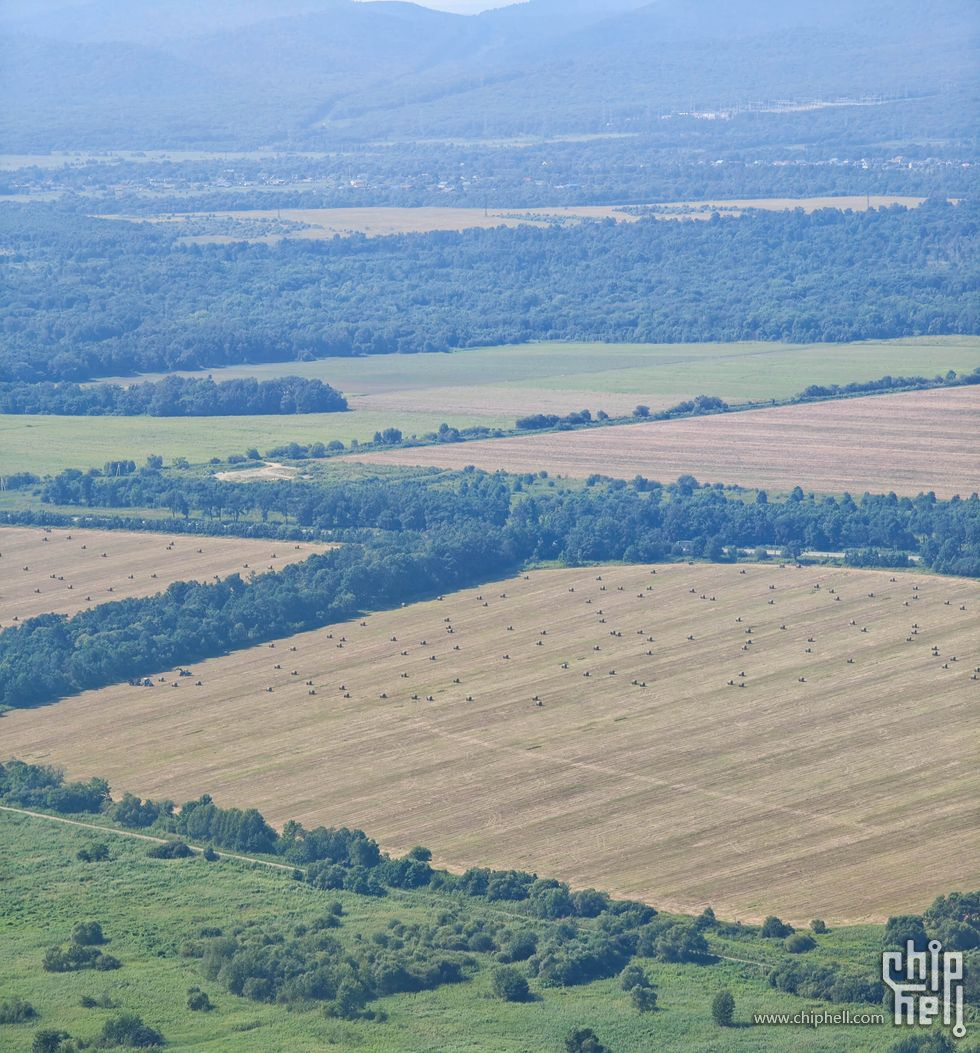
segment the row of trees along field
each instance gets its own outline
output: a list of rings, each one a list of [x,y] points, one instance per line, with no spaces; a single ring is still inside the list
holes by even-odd
[[[918,555],[925,565],[945,573],[980,574],[976,534],[980,512],[978,499],[940,501],[929,493],[916,498],[866,494],[860,498],[805,495],[799,486],[784,500],[770,500],[764,491],[747,501],[743,492],[700,483],[690,475],[668,485],[637,475],[630,483],[597,475],[589,478],[585,492],[564,488],[548,478],[548,474],[518,476],[474,470],[448,472],[431,469],[395,477],[295,486],[286,481],[255,481],[229,486],[217,480],[146,468],[120,477],[69,469],[43,483],[42,502],[88,508],[165,508],[188,523],[192,512],[211,520],[231,519],[233,530],[248,533],[250,516],[266,523],[273,513],[307,532],[367,529],[398,532],[439,530],[447,525],[481,521],[507,531],[506,546],[520,560],[560,559],[577,564],[608,559],[653,560],[679,554],[720,558],[727,547],[778,546],[796,554],[802,551],[875,550],[899,566],[909,562],[902,553]]]
[[[432,923],[388,925],[385,938],[368,941],[356,953],[333,938],[344,924],[344,908],[333,904],[315,925],[274,932],[254,925],[199,933],[182,948],[182,956],[199,960],[206,977],[249,999],[290,1004],[326,1003],[328,1014],[351,1018],[372,1014],[367,1004],[391,994],[465,982],[475,974],[481,954],[507,966],[492,982],[495,996],[511,1001],[530,1000],[529,979],[543,988],[576,986],[620,974],[624,990],[642,989],[633,1002],[641,1012],[656,1008],[657,998],[637,958],[707,966],[717,961],[708,940],[722,940],[741,945],[738,954],[766,952],[770,986],[806,998],[837,1002],[881,1004],[884,994],[874,952],[866,962],[858,954],[845,962],[807,959],[828,929],[822,921],[811,922],[811,936],[771,915],[760,927],[719,921],[709,907],[699,917],[665,916],[646,904],[614,899],[596,889],[572,890],[567,884],[523,871],[472,867],[458,876],[432,867],[430,850],[418,846],[401,858],[389,856],[361,830],[312,828],[290,820],[279,833],[254,809],[220,808],[207,794],[176,809],[173,802],[145,800],[128,793],[113,801],[105,779],[70,784],[58,769],[11,760],[0,765],[0,801],[15,807],[42,808],[65,814],[96,814],[117,826],[171,839],[148,850],[150,856],[175,860],[191,854],[182,838],[209,845],[204,858],[217,862],[216,848],[263,854],[296,867],[292,875],[318,889],[385,898],[392,889],[426,890],[439,913]],[[980,1005],[980,892],[940,896],[924,914],[892,917],[883,930],[882,946],[903,948],[909,939],[921,950],[932,937],[966,954],[965,996],[970,1005]],[[73,942],[83,948],[103,942],[102,925],[90,922],[73,930]],[[60,970],[87,968],[87,959],[54,947],[48,957]],[[111,858],[104,842],[79,857],[97,863]],[[492,903],[505,908],[503,913],[483,909]]]
[[[890,495],[815,499],[798,488],[785,500],[771,502],[762,491],[755,500],[683,477],[667,488],[639,477],[632,485],[596,477],[584,490],[527,489],[534,480],[474,471],[444,473],[433,471],[395,481],[376,479],[325,486],[259,482],[237,486],[146,471],[134,476],[106,479],[66,473],[50,485],[53,499],[85,501],[84,479],[89,479],[91,505],[175,506],[182,501],[213,514],[237,500],[246,508],[283,509],[297,525],[279,528],[279,536],[333,536],[349,542],[338,549],[245,582],[237,575],[213,584],[177,583],[155,597],[110,602],[72,616],[46,614],[0,632],[0,705],[28,706],[129,679],[347,618],[364,609],[383,609],[507,575],[530,561],[558,561],[572,565],[614,560],[641,562],[696,556],[714,560],[731,558],[729,549],[774,545],[793,551],[847,547],[852,565],[906,565],[909,552],[918,552],[922,565],[947,573],[980,575],[980,499],[937,501],[932,494],[910,499]],[[8,522],[69,522],[61,517],[29,512],[8,514]]]
[[[349,408],[343,395],[320,380],[288,376],[265,381],[247,378],[216,382],[211,378],[194,378],[172,375],[156,382],[148,381],[125,386],[110,384],[84,386],[74,382],[0,382],[0,413],[17,414],[155,416],[273,415],[339,412]],[[873,380],[827,385],[810,385],[788,402],[812,401],[875,393],[980,384],[980,368],[963,375],[951,370],[935,377],[888,375]],[[642,403],[633,410],[632,418],[660,420],[738,410],[717,396],[699,395],[654,413]],[[515,419],[516,431],[577,427],[616,421],[600,409],[595,417],[586,409],[562,415],[539,413]],[[409,446],[422,441],[457,442],[465,439],[504,434],[503,430],[478,426],[451,428],[443,422],[438,431],[408,440]],[[344,450],[343,442],[332,439],[329,444],[315,443],[306,448],[294,443],[267,453],[270,457],[321,457]],[[405,441],[401,430],[390,427],[375,433],[374,445],[393,445]]]
[[[75,380],[131,373],[326,356],[428,351],[545,339],[663,342],[762,340],[835,341],[977,331],[978,203],[933,201],[911,211],[899,206],[868,212],[757,212],[702,222],[598,221],[548,229],[529,226],[369,238],[363,236],[266,244],[183,245],[177,229],[86,217],[59,205],[6,205],[0,212],[6,286],[0,317],[5,342],[0,353],[0,381]]]
[[[216,382],[211,378],[192,378],[171,376],[155,382],[150,381],[125,386],[110,384],[83,387],[75,382],[0,383],[0,413],[19,414],[101,415],[174,417],[179,416],[272,415],[339,412],[348,409],[346,398],[322,380],[290,376],[261,381],[250,377]]]

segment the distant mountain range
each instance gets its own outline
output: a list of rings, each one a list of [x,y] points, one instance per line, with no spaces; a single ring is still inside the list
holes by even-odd
[[[976,135],[980,6],[975,0],[824,0],[802,3],[773,0],[535,0],[466,17],[399,2],[354,3],[349,0],[61,0],[5,0],[0,16],[0,151],[154,147],[240,148],[264,145],[325,148],[333,144],[382,139],[479,138],[645,132],[684,112],[709,120],[746,107],[774,109],[814,102],[839,104],[841,122],[854,121],[860,101],[900,108],[904,100],[928,98],[936,127],[918,129],[921,136]]]

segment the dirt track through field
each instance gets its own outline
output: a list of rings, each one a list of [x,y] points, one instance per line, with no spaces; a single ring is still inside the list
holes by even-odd
[[[967,496],[980,489],[980,386],[850,399],[685,419],[367,453],[353,458],[364,462],[461,468],[467,465],[522,473],[543,470],[573,477],[585,477],[597,473],[628,479],[638,474],[667,483],[688,472],[700,480],[787,491],[797,484],[808,490],[831,493],[894,492],[908,496],[932,490],[940,497]]]
[[[980,593],[975,582],[916,574],[770,566],[675,565],[538,572],[399,610],[383,612],[199,664],[182,682],[168,671],[156,688],[114,687],[0,719],[3,753],[64,766],[73,775],[104,774],[117,789],[181,801],[209,792],[222,804],[259,807],[270,820],[361,826],[394,853],[427,843],[440,865],[520,867],[677,909],[698,910],[709,903],[725,917],[760,918],[773,911],[801,923],[819,915],[835,922],[867,920],[924,908],[936,894],[980,882],[980,779],[974,753],[980,729]]]

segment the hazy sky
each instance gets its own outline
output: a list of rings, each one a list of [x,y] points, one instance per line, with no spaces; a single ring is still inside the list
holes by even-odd
[[[496,7],[507,6],[516,0],[414,0],[423,6],[448,11],[470,14]]]
[[[411,0],[419,5],[439,10],[465,14],[474,14],[491,8],[507,6],[520,0]]]

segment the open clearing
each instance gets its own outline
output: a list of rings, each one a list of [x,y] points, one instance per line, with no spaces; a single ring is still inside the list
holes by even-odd
[[[353,412],[275,416],[187,418],[0,415],[0,474],[19,471],[56,472],[68,467],[87,468],[116,458],[120,451],[139,461],[151,453],[201,463],[255,446],[261,451],[290,442],[365,441],[388,426],[399,428],[407,436],[435,431],[443,421],[455,426],[513,427],[516,417],[539,412],[564,413],[585,408],[625,416],[640,402],[658,410],[699,394],[717,395],[732,403],[790,397],[809,385],[873,380],[885,374],[934,376],[950,369],[966,373],[980,365],[980,337],[931,337],[834,345],[769,343],[626,345],[546,342],[466,350],[445,354],[388,355],[227,367],[210,373],[216,380],[294,375],[324,380],[346,393]],[[114,378],[117,383],[132,383],[134,378]],[[160,379],[155,373],[138,379]]]
[[[358,455],[362,462],[460,468],[469,465],[521,473],[543,470],[577,478],[599,473],[628,479],[638,474],[666,482],[688,472],[700,479],[784,491],[798,484],[812,491],[831,493],[893,492],[910,495],[932,490],[942,498],[980,491],[980,463],[976,456],[980,424],[980,387],[965,387],[850,399],[685,419],[385,451]]]
[[[585,408],[617,415],[629,414],[639,402],[659,410],[699,394],[717,395],[732,403],[793,397],[809,385],[873,380],[886,374],[935,376],[951,369],[964,374],[980,366],[980,337],[933,337],[837,344],[795,344],[760,342],[689,344],[609,344],[589,342],[544,342],[433,353],[321,359],[317,361],[239,365],[209,371],[217,381],[253,377],[262,381],[290,374],[323,380],[343,391],[355,413],[386,414],[408,434],[400,422],[415,413],[441,414],[451,424],[461,417],[506,419],[511,425],[517,416],[539,412],[562,414]],[[138,380],[160,380],[165,374],[150,374]],[[133,383],[133,378],[116,378],[104,382]],[[181,376],[201,376],[200,372],[182,372]]]
[[[977,767],[980,601],[976,582],[914,574],[799,567],[676,565],[545,570],[396,611],[376,614],[197,665],[201,688],[168,672],[154,689],[122,685],[1,718],[5,755],[64,765],[71,775],[103,774],[119,789],[182,800],[209,791],[223,804],[256,805],[271,819],[362,826],[393,852],[427,843],[441,865],[520,867],[677,909],[698,910],[710,902],[723,916],[757,919],[773,911],[791,919],[872,920],[926,906],[936,894],[980,881],[980,771]]]
[[[139,222],[182,224],[193,223],[196,231],[202,221],[245,220],[296,222],[306,225],[288,233],[262,234],[192,233],[184,239],[187,243],[215,244],[245,241],[272,243],[284,240],[318,240],[362,234],[372,237],[412,233],[514,227],[524,224],[543,226],[594,219],[633,222],[649,216],[659,220],[708,220],[714,211],[735,217],[750,209],[785,211],[798,208],[808,212],[830,208],[858,211],[895,205],[917,208],[924,199],[920,197],[885,195],[799,198],[773,198],[672,202],[653,205],[604,205],[490,209],[440,206],[404,207],[383,206],[299,209],[255,209],[161,214],[156,216],[105,215],[100,218]],[[657,211],[635,212],[628,209]]]
[[[307,444],[338,439],[348,445],[353,438],[368,442],[377,430],[391,426],[400,427],[407,436],[436,430],[441,422],[448,419],[455,425],[486,424],[490,426],[513,426],[513,414],[503,417],[404,412],[396,416],[389,412],[366,411],[354,413],[304,414],[273,416],[174,417],[106,417],[0,414],[0,475],[25,470],[38,474],[55,473],[69,467],[85,469],[125,455],[139,463],[152,453],[162,455],[168,464],[181,455],[193,463],[206,463],[210,458],[241,454],[254,445],[262,452],[292,442]]]
[[[252,571],[277,570],[332,546],[327,545],[135,532],[31,527],[0,527],[0,627],[44,613],[70,613],[113,600],[152,595],[178,580],[208,580],[238,572],[246,579]]]

